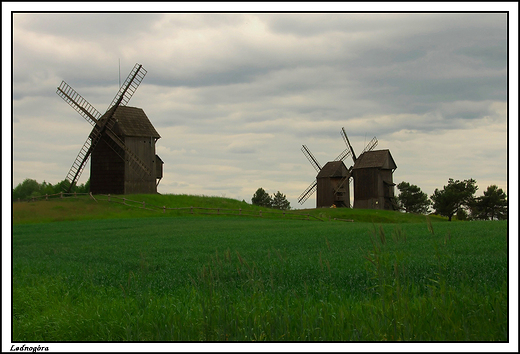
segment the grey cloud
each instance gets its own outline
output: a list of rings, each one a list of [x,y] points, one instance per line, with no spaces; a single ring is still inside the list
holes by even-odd
[[[87,39],[98,40],[102,37],[109,37],[108,40],[113,40],[114,36],[122,40],[126,37],[132,37],[136,35],[150,30],[156,22],[160,19],[160,15],[155,14],[137,13],[99,13],[95,14],[91,13],[25,13],[14,15],[15,23],[20,25],[29,30],[49,35],[75,39],[81,38],[81,40]]]
[[[333,14],[314,14],[306,15],[302,14],[276,15],[268,15],[262,17],[273,31],[298,36],[312,36],[321,35],[333,32],[341,32],[354,35],[357,34],[378,34],[382,31],[392,29],[407,22],[412,26],[417,23],[419,15],[393,14],[382,14],[337,13]]]
[[[497,44],[491,44],[488,46],[476,45],[469,47],[463,47],[453,52],[456,54],[458,54],[473,58],[474,60],[478,60],[483,67],[502,69],[506,65],[507,61],[507,45],[506,41],[502,38],[498,38],[495,42]]]
[[[230,147],[230,148],[226,150],[231,153],[238,154],[253,154],[257,152],[257,150],[255,149],[242,146],[243,147],[238,146],[236,147]]]
[[[476,162],[455,147],[489,135],[485,127],[492,126],[493,133],[488,140],[494,151],[506,150],[498,142],[506,140],[506,17],[502,14],[329,14],[122,14],[118,16],[87,14],[76,16],[48,14],[15,17],[13,91],[14,98],[13,139],[15,185],[25,178],[38,178],[43,170],[47,181],[54,183],[63,178],[88,133],[87,123],[54,93],[63,79],[99,110],[103,112],[117,91],[119,57],[122,63],[121,74],[123,80],[135,62],[141,62],[149,72],[129,104],[143,108],[163,138],[158,141],[158,152],[165,162],[165,177],[159,186],[161,193],[225,194],[248,200],[258,187],[290,196],[292,206],[297,207],[295,199],[316,175],[299,149],[305,143],[322,163],[334,158],[346,147],[338,131],[344,126],[357,153],[375,135],[380,141],[379,148],[390,148],[399,167],[394,178],[410,177],[410,182],[421,186],[422,180],[429,180],[425,188],[440,187],[452,175],[467,173],[469,178],[504,181],[505,161],[497,162],[483,153]],[[468,159],[462,172],[459,165],[442,159],[449,151],[454,161]],[[435,165],[426,166],[414,156],[422,149],[425,157]],[[500,172],[484,171],[479,167],[483,162]]]
[[[448,79],[417,81],[408,80],[399,84],[399,93],[407,96],[411,100],[415,100],[427,103],[444,102],[449,102],[463,100],[475,100],[504,99],[506,91],[506,77],[495,77],[493,78],[468,78],[464,80]]]
[[[221,86],[244,83],[249,83],[254,80],[257,76],[261,75],[273,70],[275,68],[258,68],[247,66],[237,66],[219,71],[200,71],[191,73],[189,76],[184,73],[174,73],[167,71],[161,71],[161,68],[157,72],[149,74],[149,82],[160,86],[173,87],[177,86],[194,88],[198,87]]]

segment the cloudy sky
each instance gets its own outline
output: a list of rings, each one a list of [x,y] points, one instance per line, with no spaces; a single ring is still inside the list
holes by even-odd
[[[315,207],[314,196],[302,206],[297,203],[298,196],[315,179],[315,171],[300,150],[305,143],[323,166],[346,148],[339,131],[344,126],[355,151],[359,153],[374,135],[380,141],[376,149],[389,149],[398,167],[394,174],[394,182],[406,181],[419,186],[428,195],[447,184],[448,178],[477,180],[479,196],[492,183],[517,197],[518,189],[518,3],[464,3],[460,4],[411,3],[291,3],[283,5],[247,4],[197,3],[123,3],[110,4],[46,3],[2,3],[2,158],[3,162],[2,185],[5,196],[26,177],[55,184],[64,179],[91,127],[54,92],[63,79],[103,113],[118,89],[120,72],[122,81],[137,62],[149,71],[128,105],[142,107],[162,137],[157,144],[157,152],[165,163],[159,193],[223,196],[249,201],[259,186],[271,193],[282,191],[294,207]],[[511,11],[508,21],[507,13],[388,13],[353,13],[352,11]],[[102,11],[97,13],[30,13],[26,11]],[[278,10],[335,11],[324,13],[273,13]],[[90,174],[88,166],[79,182],[84,183]],[[467,344],[459,348],[450,343],[450,350],[467,350]],[[138,13],[102,13],[106,11],[142,11]],[[225,13],[192,13],[203,9]],[[513,272],[516,268],[516,256],[510,259]],[[512,100],[508,102],[508,78]],[[9,269],[9,253],[3,257]],[[510,71],[508,76],[508,31]]]
[[[56,87],[64,80],[101,112],[105,111],[118,89],[120,75],[123,82],[135,63],[141,63],[148,73],[128,105],[143,108],[162,138],[157,142],[157,153],[164,162],[164,177],[158,187],[160,193],[224,196],[250,202],[255,189],[262,187],[271,194],[281,190],[294,208],[315,207],[315,197],[311,197],[303,206],[297,203],[298,196],[314,180],[316,173],[300,150],[304,143],[323,166],[346,148],[339,132],[344,127],[357,154],[375,135],[379,142],[376,149],[389,149],[398,167],[394,174],[394,183],[405,181],[418,186],[429,195],[447,184],[448,179],[475,179],[479,187],[477,197],[492,183],[508,192],[508,30],[507,13],[243,13],[14,13],[12,25],[12,188],[27,178],[56,183],[63,180],[92,127],[56,94]],[[517,115],[509,121],[510,134],[517,134]],[[88,166],[78,182],[84,183],[90,175]],[[517,135],[512,136],[510,148],[517,146]],[[518,97],[515,85],[512,97]]]

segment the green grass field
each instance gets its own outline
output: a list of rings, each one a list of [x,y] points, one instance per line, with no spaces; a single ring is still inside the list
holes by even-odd
[[[322,209],[300,211],[314,215],[310,220],[293,220],[279,214],[265,214],[261,217],[198,215],[182,211],[152,211],[82,198],[13,204],[13,341],[57,341],[503,341],[508,341],[507,284],[507,222],[446,222],[442,219],[385,211]],[[127,198],[166,207],[195,206],[249,210],[256,213],[259,209],[246,203],[222,198],[183,196],[131,196]],[[351,222],[334,221],[334,218],[355,220]]]

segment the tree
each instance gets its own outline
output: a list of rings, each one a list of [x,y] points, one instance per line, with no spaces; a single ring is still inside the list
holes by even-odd
[[[13,198],[14,200],[19,199],[24,199],[28,198],[32,196],[40,195],[40,186],[36,180],[32,179],[25,179],[22,183],[18,184],[13,190]]]
[[[67,191],[70,185],[70,182],[66,179],[64,179],[56,184],[54,187],[54,193],[58,193]],[[73,193],[73,190],[72,191]]]
[[[428,198],[427,194],[421,191],[421,190],[418,186],[410,184],[404,181],[396,185],[400,192],[399,196],[397,197],[398,203],[400,208],[404,209],[408,213],[420,213],[424,214],[427,213],[431,202]]]
[[[507,200],[507,196],[502,189],[495,185],[487,186],[487,191],[484,191],[483,196],[476,198],[471,208],[471,213],[473,218],[484,220],[506,220],[508,214],[507,209],[508,205]]]
[[[70,182],[66,179],[53,185],[44,181],[41,185],[35,179],[26,179],[21,183],[19,184],[12,190],[13,200],[21,199],[27,199],[33,197],[43,196],[47,195],[58,194],[67,190]],[[72,193],[88,193],[90,190],[90,177],[86,183],[78,186],[75,184],[71,190]]]
[[[272,203],[272,207],[276,209],[285,210],[289,210],[290,208],[290,203],[291,202],[287,201],[286,196],[279,191],[275,194],[273,194]]]
[[[272,204],[272,200],[268,193],[262,188],[258,188],[252,198],[252,204],[267,207],[271,207]]]
[[[40,187],[41,196],[42,195],[51,195],[56,193],[55,191],[55,187],[50,183],[43,181],[43,182]]]
[[[467,208],[469,209],[474,202],[474,194],[478,188],[476,185],[476,181],[472,179],[461,181],[450,178],[447,186],[444,186],[442,190],[435,189],[434,194],[430,197],[433,203],[433,207],[436,214],[448,217],[450,222],[454,214],[456,214],[462,208]]]
[[[72,191],[76,191],[78,193],[89,193],[90,191],[90,178],[89,178],[86,183],[79,185],[80,186],[74,185]]]

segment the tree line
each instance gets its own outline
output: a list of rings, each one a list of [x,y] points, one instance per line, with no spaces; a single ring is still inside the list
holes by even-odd
[[[429,197],[417,186],[404,181],[397,185],[400,194],[396,197],[397,204],[402,211],[409,213],[429,214],[433,208],[433,214],[444,216],[451,220],[454,216],[459,220],[505,220],[508,216],[508,207],[507,196],[502,189],[495,185],[488,186],[481,197],[474,197],[478,188],[474,179],[470,179],[461,181],[450,178],[447,185],[440,189],[435,189],[434,193]],[[48,195],[56,194],[66,191],[70,184],[66,179],[53,185],[44,181],[40,184],[35,179],[25,179],[22,183],[18,184],[12,191],[13,200],[21,200]],[[262,188],[258,188],[252,198],[252,204],[282,210],[290,210],[291,206],[285,195],[279,191],[271,196]],[[83,193],[88,193],[90,189],[90,178],[86,183],[79,185],[74,185],[70,192]]]
[[[398,184],[397,188],[400,193],[395,199],[400,210],[408,213],[429,214],[433,208],[433,214],[444,216],[451,221],[454,216],[459,220],[506,220],[508,216],[508,207],[507,196],[502,189],[495,185],[490,185],[481,197],[474,197],[478,188],[474,179],[470,179],[461,181],[450,178],[442,190],[436,189],[430,197],[417,186],[404,181]],[[272,197],[262,188],[258,188],[252,198],[252,204],[272,208],[285,210],[290,209],[290,204],[287,200],[285,195],[278,191]]]
[[[12,190],[13,200],[21,200],[48,195],[56,194],[67,191],[70,184],[69,180],[64,180],[53,185],[44,181],[40,185],[36,180],[32,179],[26,179],[21,183],[20,183]],[[89,193],[90,189],[90,178],[87,182],[78,186],[75,184],[71,190],[72,193]]]
[[[478,188],[474,179],[470,179],[461,181],[450,178],[447,185],[440,189],[435,189],[434,193],[429,197],[417,186],[404,181],[396,185],[400,192],[396,199],[401,210],[410,213],[417,213],[426,214],[430,212],[430,206],[433,210],[433,214],[435,214],[447,217],[451,221],[454,216],[459,220],[505,220],[508,216],[508,207],[507,196],[502,189],[495,185],[488,186],[481,197],[474,197]]]

